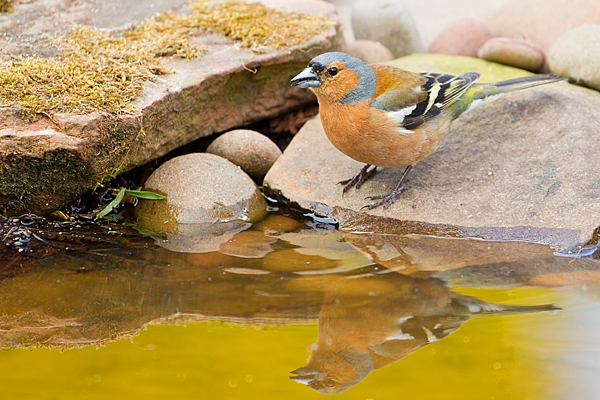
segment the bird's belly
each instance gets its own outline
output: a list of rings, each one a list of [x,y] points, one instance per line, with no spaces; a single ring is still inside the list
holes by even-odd
[[[355,107],[351,112],[332,114],[321,112],[321,118],[325,132],[332,144],[343,153],[357,161],[382,167],[402,167],[414,164],[431,154],[436,150],[451,125],[448,118],[441,126],[431,125],[431,129],[419,129],[411,133],[401,133],[396,121],[388,117],[382,112],[378,114],[369,113],[367,109],[359,110]]]

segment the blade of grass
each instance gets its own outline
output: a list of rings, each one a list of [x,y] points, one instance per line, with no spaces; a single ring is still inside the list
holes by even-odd
[[[132,224],[131,227],[141,234],[149,237],[156,240],[165,240],[162,236],[153,231],[146,229],[142,227],[137,223],[136,224]]]
[[[144,191],[128,189],[125,189],[125,194],[126,194],[139,198],[151,200],[161,200],[166,198],[165,196],[152,192],[148,191]]]
[[[104,217],[109,214],[112,210],[120,204],[125,194],[126,189],[125,188],[121,188],[116,197],[103,209],[99,212],[98,213],[95,218],[97,220]]]

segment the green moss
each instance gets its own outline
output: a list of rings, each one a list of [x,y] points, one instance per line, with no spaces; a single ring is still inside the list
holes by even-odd
[[[31,205],[35,204],[39,210],[51,211],[56,208],[56,204],[65,204],[72,199],[72,193],[81,193],[86,190],[90,175],[87,167],[78,156],[64,149],[60,149],[56,151],[46,153],[42,159],[34,159],[28,156],[21,156],[13,154],[6,155],[3,159],[0,168],[5,169],[12,165],[18,165],[22,168],[19,174],[6,174],[0,182],[0,204],[2,204],[2,214],[10,215],[17,211],[27,210]],[[60,180],[56,182],[59,175]]]
[[[136,139],[138,135],[134,129],[121,125],[116,117],[112,116],[108,116],[99,123],[98,130],[102,135],[106,136],[106,140],[102,140],[98,141],[96,146],[93,150],[93,158],[99,169],[96,173],[98,181],[91,186],[98,186],[103,181],[109,180],[126,171],[130,168],[129,161],[129,154],[132,148],[132,141]]]

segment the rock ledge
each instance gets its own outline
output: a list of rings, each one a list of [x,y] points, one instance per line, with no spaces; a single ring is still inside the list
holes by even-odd
[[[596,160],[600,150],[600,141],[596,140],[600,117],[596,111],[600,106],[600,94],[565,83],[560,83],[513,93],[460,117],[436,153],[417,164],[409,177],[407,188],[389,209],[360,210],[368,201],[364,197],[389,191],[401,174],[402,169],[381,169],[357,191],[352,189],[343,196],[338,182],[353,175],[363,165],[347,157],[332,146],[325,136],[319,118],[310,121],[298,134],[265,178],[265,188],[321,216],[336,218],[341,229],[359,232],[421,234],[479,238],[489,240],[509,240],[542,243],[563,249],[591,241],[600,223],[600,211],[597,206],[600,195],[600,166]],[[465,70],[483,70],[481,60],[475,64],[460,66]],[[421,56],[428,63],[433,59]],[[408,62],[399,59],[397,65]]]

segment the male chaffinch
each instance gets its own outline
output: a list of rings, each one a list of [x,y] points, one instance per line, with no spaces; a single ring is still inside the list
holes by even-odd
[[[558,81],[564,79],[554,75],[535,75],[493,83],[476,84],[479,73],[471,72],[456,76],[438,73],[416,73],[385,65],[368,64],[357,58],[342,52],[328,52],[313,58],[305,69],[291,80],[291,85],[312,90],[318,98],[320,115],[325,133],[334,146],[353,159],[366,164],[354,177],[340,182],[344,184],[343,193],[353,186],[357,188],[380,167],[406,167],[395,188],[389,193],[368,198],[379,201],[363,206],[370,209],[381,206],[388,208],[403,189],[404,182],[413,165],[434,152],[450,129],[451,122],[465,112],[486,101],[492,100],[504,93]]]

